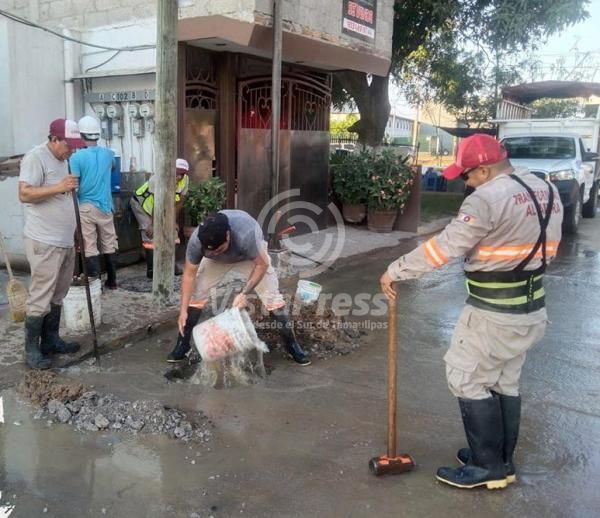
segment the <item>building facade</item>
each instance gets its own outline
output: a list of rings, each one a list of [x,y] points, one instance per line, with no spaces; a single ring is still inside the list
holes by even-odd
[[[84,114],[95,114],[102,120],[102,143],[120,154],[123,174],[138,178],[140,172],[154,172],[154,134],[156,3],[125,0],[0,0],[0,14],[8,13],[95,47],[71,41],[0,15],[0,58],[0,95],[0,114],[11,123],[0,129],[0,157],[22,154],[46,138],[47,122],[61,116],[77,119]],[[191,163],[193,182],[215,174],[227,182],[228,205],[257,213],[268,199],[270,171],[272,0],[180,0],[178,30],[178,152]],[[300,188],[302,198],[326,207],[327,201],[331,72],[348,69],[385,76],[390,64],[394,0],[283,0],[282,4],[283,22],[283,55],[280,188]]]

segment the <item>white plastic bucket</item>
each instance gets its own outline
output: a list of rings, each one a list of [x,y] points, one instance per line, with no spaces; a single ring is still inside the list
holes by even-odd
[[[91,332],[91,328],[88,311],[85,286],[71,286],[66,296],[63,301],[63,317],[64,323],[68,331],[75,333],[82,333]],[[90,284],[90,291],[95,325],[98,327],[101,322],[101,283],[100,279],[94,279]]]
[[[208,361],[216,361],[231,355],[255,349],[268,353],[268,347],[258,337],[252,322],[247,312],[236,308],[231,308],[195,326],[193,330],[194,343],[203,360]]]
[[[302,301],[306,303],[310,303],[318,300],[322,287],[320,284],[311,281],[303,280],[299,280],[297,288],[297,295]]]

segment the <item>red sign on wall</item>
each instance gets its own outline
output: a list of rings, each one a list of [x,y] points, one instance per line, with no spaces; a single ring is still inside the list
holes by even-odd
[[[342,32],[352,36],[358,38],[371,42],[375,41],[376,16],[377,0],[343,0]]]

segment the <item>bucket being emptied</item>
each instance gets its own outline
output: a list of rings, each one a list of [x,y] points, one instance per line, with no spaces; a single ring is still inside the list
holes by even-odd
[[[89,318],[85,286],[81,285],[72,285],[63,301],[63,317],[65,325],[68,331],[75,333],[82,333],[91,332],[91,327]],[[101,283],[100,279],[94,279],[90,284],[90,291],[95,325],[99,326],[101,322]]]
[[[266,344],[258,338],[253,324],[247,312],[236,308],[230,308],[214,317],[195,326],[193,330],[194,343],[202,359],[210,362],[219,360],[232,355],[256,349],[264,353],[269,352]]]
[[[322,287],[320,284],[311,281],[303,280],[299,280],[296,293],[299,298],[305,303],[309,303],[317,301],[319,297]]]

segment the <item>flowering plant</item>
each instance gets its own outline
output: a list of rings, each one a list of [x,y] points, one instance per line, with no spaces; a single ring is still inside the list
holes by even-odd
[[[399,209],[401,214],[402,213],[410,195],[414,183],[413,172],[407,162],[409,157],[404,157],[398,156],[390,149],[382,151],[374,160],[373,165],[373,172],[370,178],[368,193],[368,205],[369,209],[381,210],[388,210]]]

